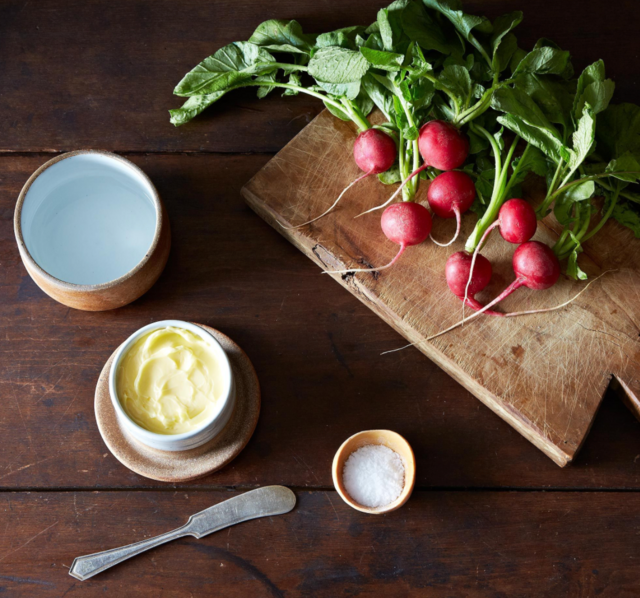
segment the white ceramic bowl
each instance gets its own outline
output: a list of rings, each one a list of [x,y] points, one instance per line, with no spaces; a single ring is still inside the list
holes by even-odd
[[[148,177],[136,165],[116,154],[94,150],[82,150],[57,156],[39,168],[27,181],[17,202],[14,220],[15,233],[23,262],[35,282],[53,298],[71,307],[90,310],[112,309],[133,301],[149,289],[159,276],[167,261],[170,245],[170,234],[167,216],[157,191]]]
[[[232,415],[236,400],[235,385],[233,374],[229,360],[223,348],[213,336],[206,330],[194,324],[178,320],[164,320],[147,325],[135,332],[120,346],[115,355],[109,375],[109,390],[111,399],[119,421],[126,432],[145,445],[156,449],[168,451],[178,451],[191,449],[202,445],[218,435],[224,428]],[[170,326],[188,330],[202,339],[212,348],[219,361],[224,382],[224,386],[217,410],[198,428],[187,433],[168,435],[155,433],[145,429],[132,420],[122,406],[118,398],[116,388],[116,375],[121,359],[136,341],[142,336],[154,330]]]

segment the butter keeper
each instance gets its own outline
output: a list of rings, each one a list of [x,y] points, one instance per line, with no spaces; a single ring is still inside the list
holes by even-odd
[[[119,422],[128,434],[148,447],[169,451],[187,450],[203,445],[222,431],[230,419],[235,403],[235,385],[229,360],[223,348],[209,332],[197,325],[179,320],[166,320],[147,325],[130,336],[116,352],[109,376],[109,393]]]

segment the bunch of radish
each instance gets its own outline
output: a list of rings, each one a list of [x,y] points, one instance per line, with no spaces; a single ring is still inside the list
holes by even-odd
[[[435,178],[429,186],[428,201],[433,212],[440,217],[457,219],[457,234],[447,245],[456,240],[460,229],[461,214],[469,209],[475,197],[475,187],[470,177],[463,172],[452,170],[464,164],[469,152],[469,142],[465,135],[452,125],[439,119],[424,124],[420,131],[418,145],[424,164],[405,179],[389,200],[382,205],[367,211],[365,214],[386,206],[381,219],[381,228],[387,238],[401,247],[393,260],[384,266],[373,268],[332,271],[328,273],[363,272],[377,271],[391,267],[404,252],[406,248],[423,242],[431,234],[432,220],[429,211],[423,206],[412,201],[398,203],[387,207],[400,192],[406,183],[428,167],[446,171]],[[373,137],[364,139],[358,143],[364,134],[360,134],[354,146],[354,155],[367,155],[369,164],[382,164],[379,143],[373,143]],[[359,167],[364,170],[365,164],[358,163]]]
[[[446,280],[451,291],[462,300],[464,305],[491,315],[504,315],[489,309],[507,297],[521,286],[536,290],[548,289],[556,283],[560,274],[560,263],[551,249],[543,243],[531,240],[536,231],[537,223],[536,215],[530,204],[521,199],[510,199],[501,206],[497,220],[487,229],[472,256],[466,252],[459,252],[452,255],[447,262],[446,271]],[[484,307],[475,299],[475,295],[486,287],[491,279],[492,270],[490,262],[478,252],[494,228],[498,228],[504,240],[519,246],[514,253],[512,264],[516,279],[500,295]]]
[[[230,43],[205,59],[182,78],[173,93],[186,99],[181,108],[169,112],[175,126],[187,123],[229,92],[252,86],[261,99],[279,88],[287,96],[304,94],[322,101],[332,115],[357,127],[359,133],[353,144],[353,159],[360,170],[321,214],[314,212],[282,228],[299,229],[328,216],[357,184],[375,174],[383,184],[402,183],[386,202],[359,215],[381,209],[380,230],[395,247],[394,256],[381,260],[385,265],[335,271],[355,274],[385,270],[396,265],[408,249],[430,239],[438,246],[452,246],[460,236],[462,216],[473,207],[480,215],[461,250],[448,257],[445,275],[448,287],[462,301],[462,321],[435,336],[483,314],[505,318],[557,309],[567,304],[533,311],[501,313],[493,308],[522,285],[538,291],[553,286],[561,274],[558,260],[566,260],[566,276],[578,281],[588,278],[577,263],[584,244],[611,219],[638,234],[639,225],[628,184],[640,183],[640,162],[635,141],[640,133],[640,105],[611,103],[615,83],[607,77],[602,59],[574,75],[569,53],[544,37],[528,52],[512,31],[523,20],[520,10],[498,17],[495,21],[465,13],[460,0],[404,1],[380,10],[370,27],[344,28],[326,34],[308,35],[296,20],[269,20],[261,23],[247,40]],[[504,241],[513,244],[513,282],[485,306],[476,298],[488,289],[492,276],[492,263],[480,253],[496,227]],[[546,194],[535,211],[523,200],[514,198],[529,172],[546,180]],[[553,248],[532,239],[539,219],[554,211],[560,232]],[[450,240],[432,234],[432,218],[456,219],[455,231]],[[415,202],[422,179],[430,179],[424,205]],[[552,118],[548,109],[551,104],[562,106],[562,120]],[[545,89],[543,94],[530,93],[528,80]],[[314,139],[321,153],[330,139]],[[603,192],[607,199],[601,207],[595,198]],[[465,319],[466,307],[475,311]]]
[[[528,202],[515,198],[507,201],[501,206],[496,221],[487,228],[472,255],[463,250],[452,254],[446,264],[446,281],[451,291],[463,301],[463,305],[492,316],[512,316],[517,314],[504,314],[490,309],[523,285],[535,290],[551,288],[559,278],[560,268],[557,257],[547,245],[531,240],[536,231],[537,221],[535,212]],[[442,246],[451,245],[459,236],[462,214],[470,208],[476,194],[475,184],[467,174],[456,169],[463,164],[469,154],[469,141],[461,131],[447,122],[435,120],[422,125],[417,143],[424,163],[409,175],[385,204],[373,208],[366,213],[385,207],[381,219],[382,231],[388,239],[399,246],[399,250],[390,262],[384,266],[331,271],[326,273],[352,273],[381,271],[394,265],[407,248],[422,243],[431,235],[432,220],[429,210],[414,201],[405,201],[389,205],[398,195],[409,180],[428,167],[443,171],[431,181],[427,194],[428,204],[434,214],[442,218],[456,218],[456,232],[452,240]],[[516,278],[500,295],[484,306],[474,296],[486,288],[492,277],[492,263],[479,253],[494,228],[498,228],[503,239],[518,246],[513,257],[513,267]],[[359,135],[354,144],[354,157],[359,168],[365,172],[344,190],[330,209],[318,218],[329,212],[352,185],[370,175],[391,167],[396,148],[395,143],[385,132],[370,128]]]
[[[270,20],[260,24],[248,40],[230,43],[207,58],[183,77],[173,92],[186,100],[181,108],[170,111],[172,124],[184,125],[229,92],[253,86],[261,99],[279,88],[287,96],[304,94],[322,101],[332,116],[358,127],[352,155],[360,171],[337,195],[327,210],[311,213],[282,228],[299,229],[328,216],[357,184],[375,174],[383,184],[401,184],[386,202],[359,215],[381,210],[380,230],[396,247],[383,266],[335,271],[362,273],[392,268],[409,248],[430,239],[438,246],[450,246],[460,238],[463,215],[472,208],[480,214],[464,245],[464,250],[452,254],[446,264],[446,280],[450,289],[462,301],[462,321],[467,307],[476,311],[468,319],[484,314],[509,318],[519,313],[500,313],[492,308],[522,285],[532,289],[550,288],[559,277],[558,260],[567,260],[566,274],[577,281],[588,278],[577,263],[584,244],[611,219],[637,233],[639,225],[628,184],[640,183],[640,166],[634,141],[640,132],[640,105],[610,103],[615,85],[607,76],[601,59],[574,76],[569,53],[544,37],[528,52],[512,33],[523,17],[518,10],[493,21],[465,13],[460,0],[399,1],[378,12],[376,22],[366,28],[345,28],[323,35],[306,35],[297,20]],[[514,282],[484,307],[476,296],[487,289],[492,277],[492,265],[480,252],[496,227],[505,241],[515,245],[513,258]],[[514,198],[529,172],[546,180],[546,193],[535,213],[527,202]],[[560,228],[558,239],[552,249],[532,239],[539,219],[553,210]],[[449,240],[432,233],[432,218],[455,219],[455,231]],[[562,134],[547,108],[554,103],[562,107]],[[423,206],[415,201],[422,178],[429,182]],[[545,94],[534,94],[525,89],[528,79],[545,86]],[[594,200],[603,189],[607,198],[602,207]],[[321,153],[329,140],[314,139]],[[483,23],[470,34],[468,24]],[[439,36],[438,44],[432,43],[435,30]]]

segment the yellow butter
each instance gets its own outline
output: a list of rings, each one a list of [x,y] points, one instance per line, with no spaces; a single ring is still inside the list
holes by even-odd
[[[191,431],[201,426],[217,409],[223,387],[223,377],[218,357],[210,345],[198,336],[187,330],[175,327],[165,327],[148,333],[137,340],[121,359],[116,376],[116,390],[120,403],[126,412],[137,424],[150,431],[162,434],[179,434]]]

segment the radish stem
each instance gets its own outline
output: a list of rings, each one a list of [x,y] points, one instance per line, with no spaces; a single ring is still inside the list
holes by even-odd
[[[640,175],[640,171],[614,171],[610,172],[606,172],[601,174],[591,175],[579,178],[565,184],[560,187],[552,193],[547,196],[538,209],[539,217],[544,217],[544,211],[549,207],[554,199],[559,195],[565,192],[568,188],[591,180],[595,181],[602,178],[619,175]]]
[[[485,136],[491,145],[495,161],[495,173],[494,186],[491,199],[484,215],[478,221],[472,233],[466,243],[465,248],[470,254],[474,251],[483,235],[487,227],[491,225],[496,219],[500,209],[506,198],[506,191],[510,187],[506,185],[509,166],[513,156],[519,137],[516,135],[506,156],[504,162],[502,162],[501,150],[495,138],[485,129],[475,123],[471,123],[471,128],[476,130]]]
[[[388,200],[384,203],[380,205],[370,209],[356,216],[355,218],[359,218],[359,217],[377,210],[381,209],[385,207],[393,201],[402,190],[405,185],[415,176],[427,168],[429,167],[425,163],[424,165],[415,170],[404,180],[400,186]]]
[[[304,93],[320,99],[325,102],[333,106],[344,113],[345,109],[344,105],[322,94],[306,88],[288,83],[274,82],[270,81],[268,82],[252,80],[254,81],[245,81],[238,87],[252,86],[275,87],[294,90],[298,92]],[[358,127],[360,131],[368,130],[371,126],[367,119],[351,111],[349,116]]]

